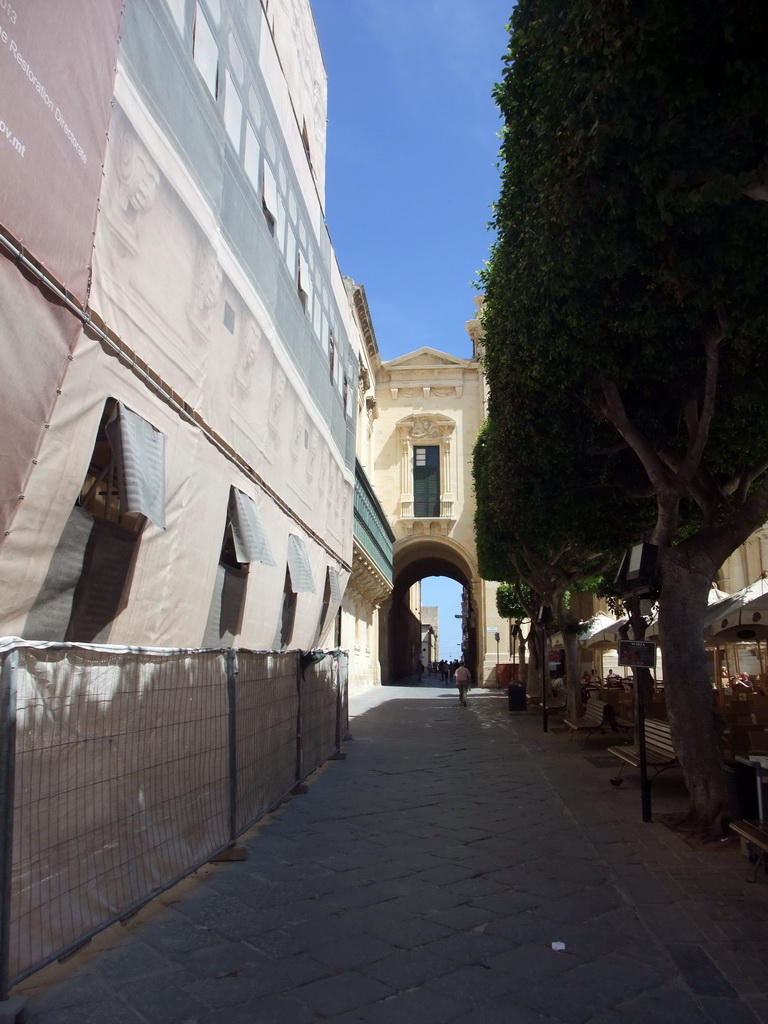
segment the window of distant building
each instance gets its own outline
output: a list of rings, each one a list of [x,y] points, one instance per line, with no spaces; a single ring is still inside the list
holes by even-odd
[[[438,444],[428,446],[415,446],[413,450],[413,482],[414,516],[418,518],[431,517],[440,517],[440,448]]]
[[[297,287],[300,300],[305,311],[311,311],[310,301],[311,291],[312,288],[307,260],[300,248],[297,253]]]
[[[442,528],[448,529],[453,516],[456,497],[452,483],[455,473],[453,447],[456,423],[441,413],[411,415],[397,423],[397,433],[400,447],[401,491],[399,519],[416,521],[421,519],[442,520]],[[428,527],[429,532],[434,532],[438,527],[434,524]]]
[[[266,160],[264,160],[262,174],[262,205],[267,222],[271,233],[275,235],[278,219],[278,193],[276,180],[273,172]]]
[[[307,127],[306,120],[303,120],[301,135],[302,143],[310,169],[313,170],[311,152],[309,139],[309,135]]]
[[[193,59],[211,95],[215,99],[218,94],[218,46],[213,32],[199,3],[196,6],[193,33]]]

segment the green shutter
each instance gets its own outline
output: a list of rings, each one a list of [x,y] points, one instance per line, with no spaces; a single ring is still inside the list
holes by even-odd
[[[439,472],[440,450],[439,446],[414,447],[413,485],[414,489],[414,517],[438,518],[440,514],[440,479]]]

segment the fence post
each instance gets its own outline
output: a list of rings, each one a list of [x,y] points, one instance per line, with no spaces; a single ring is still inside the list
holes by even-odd
[[[303,741],[302,731],[303,729],[303,710],[302,706],[303,700],[302,688],[303,674],[302,658],[301,651],[296,651],[296,681],[297,703],[296,734],[296,779],[297,785],[302,784],[304,777],[304,764]]]
[[[237,677],[239,669],[237,649],[229,648],[226,656],[227,678],[228,708],[229,783],[230,840],[233,844],[237,837],[238,766],[237,747]]]
[[[349,706],[349,659],[347,654],[341,657],[342,652],[339,652],[340,693],[341,693],[340,729],[342,741],[349,739],[349,716],[348,712]]]
[[[16,739],[17,674],[19,659],[19,650],[13,650],[6,655],[2,663],[0,703],[0,806],[0,926],[0,1021],[13,1021],[18,1017],[23,1018],[26,1001],[20,997],[9,998],[10,934],[12,893],[14,794]]]
[[[336,727],[335,744],[337,753],[341,753],[342,741],[343,737],[342,732],[342,720],[343,702],[341,662],[339,657],[340,651],[335,651],[332,656],[335,668],[336,682]]]

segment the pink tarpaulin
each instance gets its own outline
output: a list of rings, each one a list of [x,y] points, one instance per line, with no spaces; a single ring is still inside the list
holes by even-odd
[[[71,0],[66,4],[53,4],[48,0],[26,0],[22,3],[0,5],[0,218],[3,226],[83,303],[87,299],[91,254],[113,89],[122,0]]]

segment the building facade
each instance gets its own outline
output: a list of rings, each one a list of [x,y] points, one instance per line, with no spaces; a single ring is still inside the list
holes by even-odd
[[[476,315],[467,325],[473,352],[466,360],[427,347],[381,364],[376,380],[375,487],[395,535],[393,595],[383,605],[381,654],[384,678],[394,678],[411,673],[420,647],[413,644],[409,589],[426,576],[448,576],[464,587],[462,650],[479,685],[494,686],[497,655],[509,657],[507,640],[501,652],[494,640],[497,629],[508,638],[508,624],[497,616],[494,584],[479,578],[474,537],[474,495],[472,479],[472,450],[486,411],[486,387],[481,361],[482,328]]]

